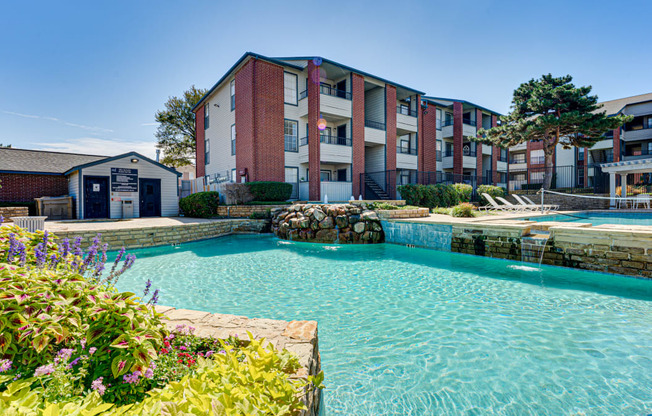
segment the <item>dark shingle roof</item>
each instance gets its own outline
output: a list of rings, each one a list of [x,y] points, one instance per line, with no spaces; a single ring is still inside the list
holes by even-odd
[[[107,156],[91,155],[68,153],[9,148],[0,147],[0,172],[62,174],[74,167],[107,158]]]
[[[625,108],[628,105],[650,101],[652,101],[652,93],[644,94],[628,97],[612,100],[601,102],[603,107],[599,111],[605,111],[607,115],[613,115],[617,114]]]

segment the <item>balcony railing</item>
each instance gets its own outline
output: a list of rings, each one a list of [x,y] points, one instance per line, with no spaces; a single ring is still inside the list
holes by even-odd
[[[342,90],[337,89],[327,85],[320,85],[320,93],[323,94],[345,99],[350,100],[352,99],[352,94],[349,92]]]
[[[376,129],[385,131],[385,124],[383,123],[378,122],[370,120],[365,120],[365,127],[373,128]]]
[[[467,119],[463,119],[462,121],[464,125],[465,124],[476,127],[476,121]]]
[[[625,155],[626,156],[647,156],[651,154],[652,154],[651,149],[650,149],[646,147],[642,147],[641,149],[635,150],[626,150]]]
[[[526,158],[522,157],[524,158],[510,158],[509,161],[510,164],[519,164],[526,163]]]
[[[397,153],[404,154],[412,155],[416,155],[418,154],[417,149],[414,149],[407,146],[399,146],[401,145],[397,146]]]
[[[506,155],[499,155],[498,157],[498,161],[503,162],[507,162],[508,159]]]
[[[444,153],[444,157],[452,157],[453,155],[453,150],[446,150]]]
[[[468,150],[463,150],[463,156],[468,156],[473,157],[477,156],[477,151],[475,149],[472,149]]]
[[[413,117],[417,117],[417,111],[413,110],[410,109],[405,107],[397,106],[397,114],[401,114]]]
[[[320,143],[347,146],[352,146],[352,138],[341,137],[328,135],[320,135]],[[300,146],[306,146],[309,142],[308,137],[300,138]]]
[[[454,125],[453,124],[453,119],[449,119],[447,120],[445,119],[442,124],[443,127],[450,126]]]

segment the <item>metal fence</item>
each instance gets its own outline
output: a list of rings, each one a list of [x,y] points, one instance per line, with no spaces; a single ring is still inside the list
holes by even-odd
[[[608,174],[604,173],[599,164],[584,166],[557,166],[552,168],[552,177],[550,189],[572,193],[604,193],[608,192],[609,183]],[[509,175],[508,192],[518,191],[520,193],[536,193],[542,188],[546,170],[545,166],[519,170],[510,170]]]

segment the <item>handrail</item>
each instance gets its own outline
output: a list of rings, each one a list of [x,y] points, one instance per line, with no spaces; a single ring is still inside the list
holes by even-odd
[[[413,117],[417,117],[417,111],[415,110],[411,110],[410,108],[399,106],[397,106],[397,114],[400,114],[409,116]]]
[[[442,127],[451,126],[453,125],[453,119],[446,120],[446,118],[442,123]]]
[[[385,131],[385,124],[383,123],[378,122],[370,120],[365,120],[365,127],[373,128],[376,129]]]
[[[347,146],[352,146],[352,138],[343,137],[328,135],[322,134],[324,135],[320,135],[320,143]],[[309,141],[309,137],[304,137],[300,139],[300,146],[308,145]]]
[[[416,149],[411,148],[398,145],[397,148],[397,153],[403,154],[416,155],[418,154]]]
[[[308,91],[307,89],[303,91],[302,90],[299,94],[299,98],[298,99],[300,100],[306,98],[308,95]]]
[[[477,124],[476,121],[473,120],[463,119],[463,124],[468,124],[466,125],[474,126],[474,128]]]
[[[320,93],[323,94],[345,99],[350,100],[352,99],[352,95],[351,93],[344,90],[340,90],[335,88],[328,85],[320,85]]]

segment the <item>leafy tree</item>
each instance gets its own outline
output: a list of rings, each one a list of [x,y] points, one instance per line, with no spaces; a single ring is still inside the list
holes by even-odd
[[[11,144],[5,145],[2,143],[0,143],[0,148],[3,147],[7,148],[11,148],[12,146]]]
[[[545,158],[545,172],[543,185],[544,189],[550,189],[553,173],[553,158],[556,145],[561,143],[564,148],[577,147],[590,147],[602,139],[605,132],[621,127],[625,123],[631,121],[632,117],[621,115],[608,117],[604,111],[600,111],[597,95],[588,95],[593,90],[591,86],[577,87],[573,84],[571,76],[555,77],[549,74],[520,85],[514,92],[511,113],[500,117],[501,124],[488,130],[480,129],[476,140],[506,148],[530,141],[542,141]]]
[[[156,111],[155,119],[159,124],[155,136],[157,139],[157,148],[162,149],[164,156],[161,162],[164,164],[175,167],[185,166],[193,163],[196,148],[195,141],[195,118],[192,108],[196,105],[207,90],[203,89],[198,89],[193,85],[190,89],[184,92],[182,97],[169,97],[165,105],[165,110]]]

